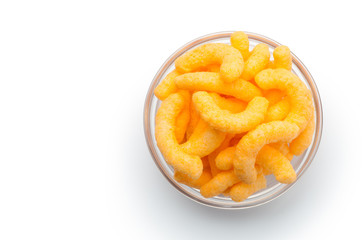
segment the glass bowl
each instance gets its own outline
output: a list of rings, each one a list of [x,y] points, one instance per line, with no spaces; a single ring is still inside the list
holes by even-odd
[[[174,69],[174,60],[184,53],[200,45],[207,43],[230,43],[230,35],[234,32],[219,32],[200,37],[188,43],[179,49],[169,57],[161,67],[155,76],[150,86],[146,97],[144,109],[144,127],[145,137],[151,154],[156,165],[168,181],[180,192],[187,197],[206,206],[224,209],[240,209],[249,208],[261,205],[273,200],[284,193],[296,183],[289,184],[282,184],[276,181],[273,175],[266,176],[267,184],[266,188],[252,195],[243,202],[234,202],[229,198],[221,195],[211,198],[205,198],[200,194],[198,189],[191,188],[174,180],[173,175],[173,168],[167,164],[157,146],[155,138],[155,117],[161,101],[156,98],[153,93],[154,89],[165,76]],[[314,101],[316,123],[316,127],[313,139],[309,148],[300,156],[295,156],[291,162],[297,174],[297,182],[312,162],[319,146],[322,132],[322,106],[318,90],[312,76],[302,62],[292,53],[292,70],[307,86],[311,90]],[[250,50],[256,45],[260,43],[264,43],[268,45],[272,56],[273,49],[281,44],[264,36],[258,34],[246,32],[249,38],[250,44]]]

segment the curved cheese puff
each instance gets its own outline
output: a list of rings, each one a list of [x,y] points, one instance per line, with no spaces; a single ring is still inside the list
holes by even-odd
[[[246,60],[248,59],[250,55],[249,48],[249,41],[248,37],[244,32],[240,31],[235,31],[237,32],[232,33],[230,38],[231,44],[233,47],[240,51],[241,55],[242,55],[244,60]]]
[[[188,175],[175,171],[174,175],[174,179],[180,183],[184,184],[193,188],[199,188],[208,182],[212,179],[212,177],[211,173],[207,170],[203,170],[202,174],[201,175],[198,179],[191,179]]]
[[[158,84],[158,85],[154,90],[154,92],[155,96],[161,100],[163,100],[167,98],[170,94],[177,92],[178,89],[174,81],[175,77],[176,77],[182,74],[175,70],[171,72]]]
[[[306,86],[296,75],[289,71],[284,69],[266,69],[261,72],[256,76],[255,80],[259,87],[266,90],[271,89],[280,89],[288,95],[290,102],[291,109],[285,121],[291,123],[295,124],[299,127],[300,131],[303,131],[312,115],[313,115],[313,103],[310,91]]]
[[[264,69],[265,69],[269,62],[270,56],[269,47],[265,44],[259,44],[254,47],[254,48],[249,58],[248,59],[245,63],[244,70],[242,74],[243,79],[247,80],[248,81],[253,80],[256,74],[257,74]]]
[[[292,68],[292,58],[290,50],[287,46],[283,46],[283,45],[278,47],[273,51],[274,61],[274,68],[282,68],[286,69],[290,71]]]
[[[242,74],[244,66],[244,62],[243,58],[238,50],[229,45],[221,43],[209,43],[197,47],[187,52],[175,60],[175,66],[178,71],[185,73],[191,72],[201,67],[207,66],[211,64],[221,64],[220,69],[220,74],[223,81],[227,82],[231,82],[235,80]]]
[[[177,93],[171,95],[163,101],[156,115],[155,136],[157,143],[159,149],[163,155],[167,163],[173,166],[175,170],[185,174],[194,179],[198,179],[202,173],[203,167],[201,159],[197,156],[188,154],[183,151],[179,145],[175,136],[175,125],[176,119],[178,115],[183,108],[185,103],[185,99],[181,94]]]
[[[284,155],[287,155],[288,154],[290,150],[288,144],[283,142],[277,142],[269,144],[269,145],[279,151]]]
[[[304,131],[295,139],[290,143],[290,152],[294,155],[298,156],[302,154],[310,145],[313,137],[313,134],[315,130],[315,120],[314,116],[313,116],[306,127]]]
[[[196,155],[200,157],[206,156],[213,152],[217,148],[218,148],[225,139],[226,133],[221,132],[213,128],[207,123],[203,120],[201,118],[193,133],[189,139],[184,144],[180,145],[183,151],[192,155]]]
[[[231,170],[229,169],[233,168],[233,160],[235,155],[235,151],[236,147],[235,146],[233,147],[229,147],[223,150],[217,155],[216,160],[215,158],[216,167],[221,170]]]
[[[283,91],[276,89],[272,89],[265,91],[266,92],[262,95],[270,102],[270,106],[275,104],[282,100],[286,95]]]
[[[212,178],[209,182],[205,184],[200,188],[200,194],[206,198],[210,198],[218,195],[222,193],[228,188],[241,181],[239,179],[232,170],[230,171],[226,171],[218,173],[217,175]]]
[[[179,90],[181,91],[177,91],[184,97],[185,101],[185,105],[184,107],[178,116],[176,120],[176,127],[175,131],[177,142],[180,143],[184,140],[185,135],[190,119],[190,109],[191,95],[188,91],[184,90]]]
[[[211,93],[209,94],[213,99],[214,101],[217,105],[219,107],[222,109],[230,111],[232,113],[236,113],[241,112],[245,110],[247,106],[247,103],[237,99],[233,98],[225,98],[215,93]]]
[[[256,96],[261,96],[262,94],[260,89],[249,82],[242,79],[238,79],[238,80],[231,83],[226,83],[222,81],[217,73],[201,72],[196,73],[189,73],[181,75],[175,78],[175,83],[178,88],[187,90],[196,91],[204,91],[213,92],[226,95],[232,96],[241,100],[245,101],[249,101]]]
[[[248,131],[254,128],[260,124],[264,120],[265,114],[267,110],[269,102],[265,98],[261,97],[256,97],[251,101],[249,103],[245,111],[238,113],[234,114],[226,110],[219,108],[210,95],[206,92],[201,91],[193,94],[192,99],[196,109],[200,113],[200,117],[213,127],[223,132],[232,133],[240,133]]]
[[[256,156],[263,146],[270,143],[282,141],[283,142],[288,142],[295,138],[299,132],[299,128],[295,124],[284,121],[272,121],[274,122],[265,123],[260,125],[253,130],[247,133],[240,141],[237,146],[234,161],[234,167],[235,173],[243,182],[248,183],[252,183],[256,180],[257,174],[254,166],[255,162]]]
[[[209,163],[211,170],[212,176],[214,176],[220,172],[222,172],[216,167],[216,163],[215,160],[218,154],[223,150],[229,146],[229,144],[230,140],[235,136],[232,134],[227,134],[224,140],[221,144],[214,152],[209,155],[208,156]]]
[[[286,96],[284,99],[274,104],[269,106],[266,114],[264,122],[268,122],[273,121],[282,120],[286,118],[290,110],[290,105],[289,100]]]
[[[268,145],[265,145],[259,152],[257,156],[256,163],[260,165],[265,169],[266,169],[275,176],[276,180],[280,182],[285,184],[289,184],[295,181],[296,179],[296,175],[295,171],[290,163],[290,161],[279,151],[272,147]]]
[[[263,174],[259,174],[256,181],[255,182],[251,184],[247,184],[242,182],[236,184],[231,188],[230,192],[230,196],[233,201],[238,202],[244,201],[246,199],[251,195],[256,192],[266,187],[266,180]]]

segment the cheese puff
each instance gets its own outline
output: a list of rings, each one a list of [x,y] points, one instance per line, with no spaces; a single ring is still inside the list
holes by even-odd
[[[274,68],[282,68],[286,69],[290,71],[292,68],[292,58],[290,50],[287,46],[280,45],[282,46],[277,47],[273,52],[274,60]]]
[[[265,145],[259,152],[257,156],[256,163],[260,165],[265,169],[266,169],[270,172],[275,176],[276,180],[282,183],[289,184],[295,181],[296,179],[296,175],[295,171],[290,163],[290,161],[279,151],[272,147],[268,145]]]
[[[188,175],[175,171],[174,175],[174,179],[180,183],[184,184],[193,188],[200,188],[212,179],[212,176],[209,170],[203,170],[202,174],[201,175],[198,179],[191,179]]]
[[[256,74],[257,74],[264,69],[265,69],[269,62],[270,56],[269,47],[265,44],[262,44],[262,43],[255,46],[249,58],[248,59],[245,63],[244,70],[242,74],[243,79],[247,80],[248,81],[253,80]]]
[[[211,64],[221,64],[220,68],[220,72],[221,78],[224,82],[233,82],[242,74],[244,66],[244,62],[243,58],[238,50],[231,46],[226,44],[220,43],[208,43],[197,47],[187,52],[175,60],[175,66],[177,70],[183,73],[191,72],[198,68],[210,65]]]
[[[245,200],[246,199],[251,195],[256,192],[266,187],[266,180],[263,174],[259,174],[256,181],[251,184],[247,184],[242,182],[235,184],[231,189],[229,193],[232,200],[236,202],[240,202]]]
[[[316,118],[312,117],[305,129],[299,136],[290,143],[290,152],[294,155],[298,156],[302,154],[310,145],[313,137],[313,134],[315,130],[315,119]]]
[[[286,95],[283,91],[276,89],[272,89],[265,91],[265,92],[263,96],[269,101],[270,105],[270,106],[275,104],[282,100],[285,95],[286,97]]]
[[[163,155],[167,163],[173,166],[175,170],[187,175],[193,179],[197,179],[202,175],[203,165],[201,160],[198,156],[185,153],[181,148],[178,143],[175,134],[175,123],[179,113],[181,112],[185,104],[185,100],[183,96],[179,93],[171,94],[171,95],[163,101],[156,115],[155,136],[157,144],[159,149]]]
[[[288,144],[284,142],[277,142],[269,144],[269,145],[279,151],[284,155],[287,155],[288,154],[290,150]]]
[[[288,114],[290,109],[290,105],[289,100],[286,96],[285,98],[277,103],[274,104],[269,106],[266,114],[264,122],[276,121],[277,120],[282,120],[286,118]]]
[[[193,94],[192,99],[196,109],[200,113],[200,117],[213,127],[223,132],[232,133],[240,133],[248,131],[254,128],[258,125],[264,120],[265,114],[267,110],[269,102],[265,98],[261,97],[256,97],[251,101],[249,103],[245,111],[238,113],[234,114],[226,110],[219,108],[210,95],[206,92],[201,91]]]
[[[174,70],[168,74],[158,85],[154,90],[154,92],[155,96],[161,100],[163,100],[167,98],[170,94],[177,92],[178,89],[174,81],[175,77],[176,77],[182,74],[177,71],[178,70]]]
[[[291,109],[285,121],[295,124],[299,127],[300,131],[299,133],[303,131],[307,124],[313,114],[313,103],[310,91],[308,89],[306,86],[296,75],[289,71],[284,69],[267,69],[262,71],[256,76],[255,80],[259,87],[266,90],[271,89],[279,89],[285,92],[288,96],[290,101],[290,105]]]
[[[235,136],[232,134],[227,134],[224,140],[218,148],[213,152],[209,155],[208,156],[209,163],[211,170],[212,176],[214,176],[220,172],[222,172],[217,168],[215,160],[218,154],[223,150],[229,146],[229,144],[230,140]]]
[[[249,41],[248,37],[244,32],[240,31],[235,31],[237,32],[232,33],[230,38],[231,44],[233,47],[240,51],[241,55],[242,55],[244,60],[246,60],[248,59],[250,55],[249,48]]]
[[[203,164],[203,168],[205,169],[210,168],[209,161],[208,160],[208,156],[204,156],[206,157],[201,158]]]
[[[264,123],[260,125],[253,130],[248,132],[240,141],[237,146],[234,161],[234,166],[235,174],[244,182],[249,184],[255,182],[257,175],[256,170],[254,166],[256,157],[258,153],[264,145],[271,143],[280,141],[285,142],[289,142],[293,139],[298,135],[299,130],[298,125],[284,121],[273,121],[268,123]]]
[[[196,91],[204,91],[213,92],[234,97],[247,102],[257,96],[262,96],[262,93],[260,89],[251,83],[240,78],[240,79],[231,83],[226,83],[222,81],[218,73],[202,72],[198,72],[196,73],[189,73],[181,75],[175,78],[175,83],[178,88],[187,90]]]
[[[293,159],[294,155],[293,154],[289,152],[290,153],[288,153],[284,156],[290,161]]]
[[[191,101],[190,108],[190,120],[187,127],[186,134],[187,139],[189,139],[197,125],[200,119],[199,113],[198,112],[195,108],[193,103]]]
[[[237,99],[233,98],[225,98],[215,93],[211,93],[209,94],[213,99],[214,101],[217,105],[219,107],[222,109],[230,111],[232,113],[236,113],[241,112],[245,110],[247,106],[247,103]]]
[[[180,143],[184,140],[185,135],[190,119],[190,109],[191,95],[188,91],[184,90],[180,90],[179,92],[185,99],[185,105],[184,107],[178,116],[176,120],[176,127],[175,131],[177,142]]]
[[[189,139],[184,144],[180,145],[183,151],[192,155],[196,155],[200,157],[206,156],[213,152],[217,148],[218,148],[225,139],[226,133],[221,132],[213,128],[207,123],[203,120],[201,118],[193,133]]]
[[[221,151],[217,156],[215,160],[216,165],[218,169],[223,170],[230,170],[233,166],[233,161],[236,147],[235,146],[233,147],[229,147]]]
[[[209,72],[219,73],[220,71],[220,65],[216,64],[212,64],[208,66],[207,65],[206,70]]]
[[[218,195],[222,193],[228,188],[232,186],[240,181],[233,171],[229,171],[224,171],[219,173],[215,176],[207,183],[203,185],[200,189],[200,194],[206,198],[210,198]]]

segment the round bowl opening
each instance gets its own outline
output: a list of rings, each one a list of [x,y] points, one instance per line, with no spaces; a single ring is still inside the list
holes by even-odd
[[[155,138],[155,116],[160,104],[160,100],[155,97],[153,92],[155,88],[164,77],[174,69],[174,60],[187,51],[205,43],[230,43],[230,35],[234,32],[219,32],[200,37],[188,43],[179,49],[168,58],[158,71],[153,80],[149,88],[146,98],[144,108],[144,131],[149,150],[156,165],[169,182],[180,192],[184,195],[197,202],[207,206],[225,209],[243,209],[258,206],[273,200],[284,193],[293,186],[295,182],[287,185],[277,182],[273,176],[267,176],[267,188],[255,193],[243,202],[234,202],[229,198],[222,196],[218,196],[207,199],[200,195],[199,190],[186,186],[175,181],[173,177],[173,168],[167,164],[157,146]],[[293,61],[292,66],[292,70],[307,86],[311,91],[313,97],[315,110],[316,128],[312,142],[308,149],[300,156],[295,156],[291,162],[297,174],[297,182],[309,166],[314,158],[320,142],[322,131],[322,106],[318,90],[313,78],[302,62],[291,52]],[[251,50],[256,45],[260,43],[268,44],[271,54],[276,46],[282,45],[277,42],[264,36],[258,34],[246,32],[249,38],[250,46]]]

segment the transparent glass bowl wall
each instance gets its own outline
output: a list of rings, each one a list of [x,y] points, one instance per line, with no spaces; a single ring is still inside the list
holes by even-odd
[[[169,57],[159,70],[152,81],[146,97],[144,109],[144,128],[146,140],[151,154],[156,165],[169,182],[180,192],[191,199],[207,206],[226,209],[243,209],[261,205],[270,201],[276,198],[288,190],[294,183],[288,185],[277,182],[273,176],[267,176],[267,188],[256,193],[251,196],[246,200],[238,203],[233,201],[229,198],[223,196],[219,196],[207,199],[201,196],[198,189],[191,188],[175,181],[173,177],[173,168],[167,164],[157,146],[155,138],[155,116],[161,102],[154,96],[153,91],[160,81],[170,72],[174,69],[174,60],[185,52],[202,44],[209,43],[230,43],[230,36],[232,32],[221,32],[203,36],[192,41],[183,46]],[[297,180],[300,178],[311,163],[316,153],[320,142],[322,130],[322,108],[319,93],[315,83],[310,73],[300,60],[292,53],[293,59],[293,63],[292,70],[307,86],[311,90],[314,100],[315,109],[316,127],[313,140],[309,148],[300,156],[296,157],[292,160],[292,164],[297,174]],[[275,47],[282,45],[277,42],[261,35],[251,33],[247,33],[250,43],[250,49],[260,43],[264,43],[268,45],[270,49],[271,55]]]

